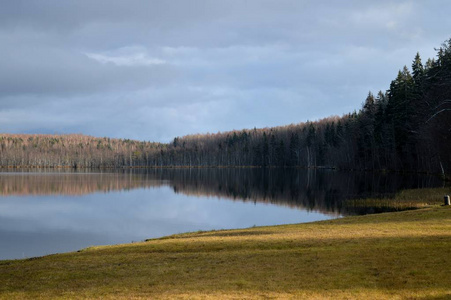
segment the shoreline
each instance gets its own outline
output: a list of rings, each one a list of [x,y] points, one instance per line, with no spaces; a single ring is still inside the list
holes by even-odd
[[[0,260],[0,298],[149,298],[257,298],[268,297],[299,298],[379,298],[383,299],[404,298],[450,297],[451,293],[448,277],[451,264],[447,254],[451,244],[451,207],[435,205],[420,209],[361,216],[350,216],[337,219],[298,224],[257,227],[241,229],[183,233],[131,244],[92,247],[73,252],[19,260]]]
[[[435,172],[408,170],[384,169],[375,169],[361,168],[359,169],[341,168],[334,166],[269,166],[239,165],[176,165],[172,166],[168,165],[158,166],[159,165],[147,166],[143,165],[114,167],[79,167],[59,165],[44,166],[38,165],[0,165],[0,170],[40,170],[44,169],[65,170],[88,170],[92,171],[96,170],[105,171],[140,170],[147,169],[151,170],[160,169],[261,169],[265,170],[278,169],[318,170],[340,171],[351,172],[372,172],[383,173],[406,174],[422,174],[443,177],[443,173]],[[450,174],[445,174],[444,181],[451,181]]]

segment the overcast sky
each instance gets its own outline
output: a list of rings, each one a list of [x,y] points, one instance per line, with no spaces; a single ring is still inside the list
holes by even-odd
[[[278,126],[347,113],[360,108],[369,91],[386,90],[400,68],[411,63],[418,50],[423,60],[435,56],[434,48],[451,37],[451,1],[348,1],[220,0],[166,1],[0,0],[0,133],[81,133],[91,135],[166,142],[176,136],[248,128]]]

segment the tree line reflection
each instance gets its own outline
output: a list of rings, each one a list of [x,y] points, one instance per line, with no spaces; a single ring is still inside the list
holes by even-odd
[[[381,198],[392,197],[398,190],[441,186],[438,178],[431,176],[416,174],[401,175],[390,173],[362,172],[343,172],[328,170],[285,169],[277,168],[244,168],[204,169],[193,168],[189,169],[135,169],[110,172],[93,172],[48,170],[12,172],[7,171],[0,173],[0,196],[39,195],[82,195],[101,192],[105,193],[142,188],[158,188],[164,186],[169,186],[177,193],[198,197],[204,196],[225,198],[236,201],[267,203],[320,212],[344,215],[369,212],[350,206],[348,199]]]

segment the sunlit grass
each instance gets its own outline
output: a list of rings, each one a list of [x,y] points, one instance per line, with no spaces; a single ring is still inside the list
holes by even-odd
[[[190,233],[125,245],[93,247],[74,253],[61,254],[26,260],[0,261],[0,298],[6,299],[37,298],[184,298],[188,299],[245,298],[376,299],[451,299],[451,207],[432,206],[424,209],[374,215],[350,217],[306,224],[263,227],[235,230]]]

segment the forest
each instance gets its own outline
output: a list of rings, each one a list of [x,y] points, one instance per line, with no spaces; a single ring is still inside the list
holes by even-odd
[[[411,69],[404,65],[386,91],[369,92],[360,109],[345,115],[328,117],[321,120],[270,128],[248,129],[210,134],[198,134],[174,138],[171,143],[161,143],[109,138],[98,138],[80,134],[60,135],[18,134],[0,134],[0,167],[47,167],[92,168],[157,167],[288,167],[407,171],[451,174],[451,38],[436,49],[436,57],[423,62],[418,52],[413,59]]]

